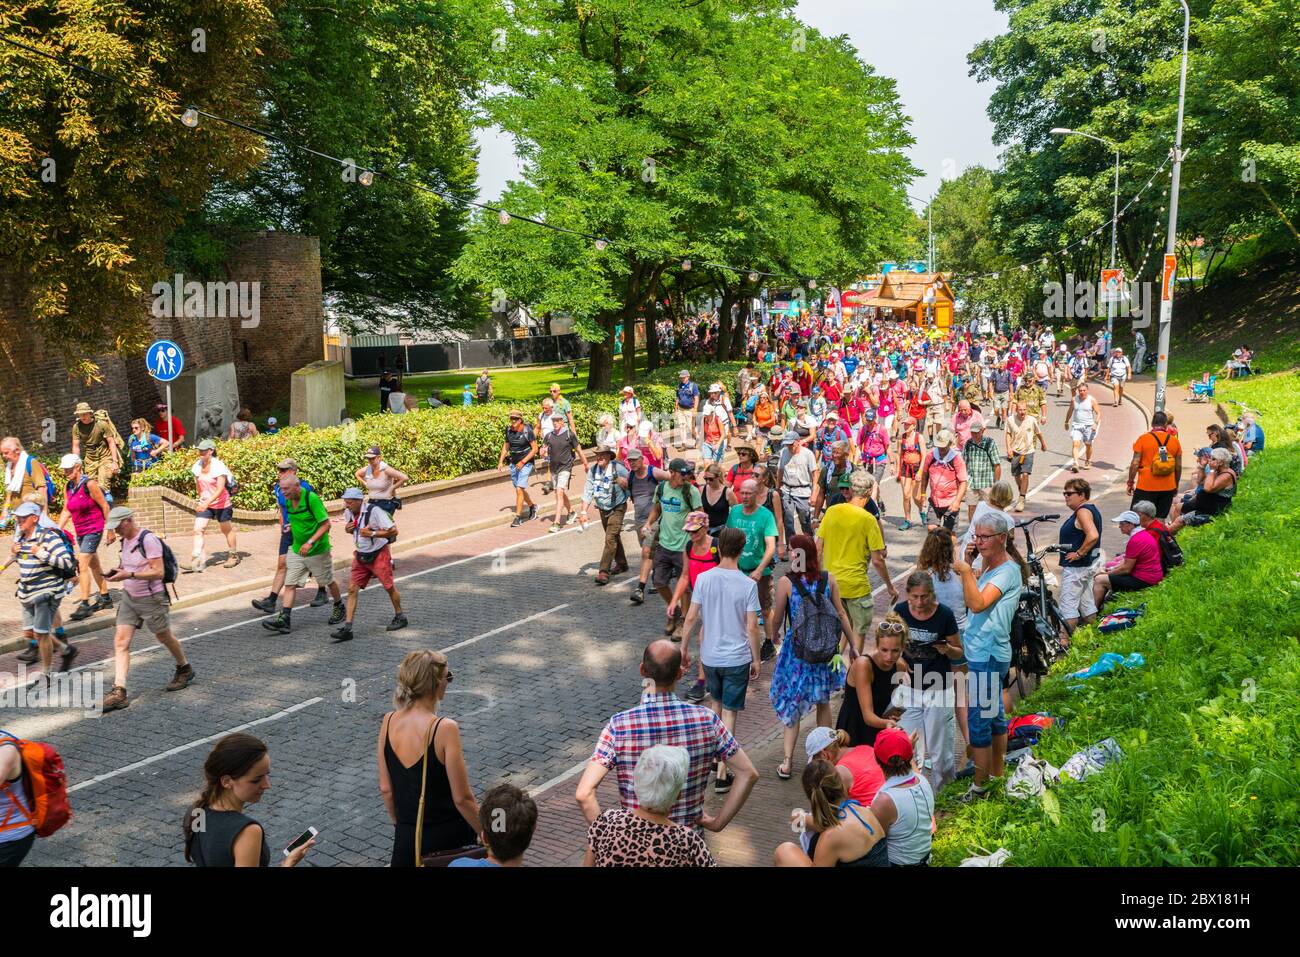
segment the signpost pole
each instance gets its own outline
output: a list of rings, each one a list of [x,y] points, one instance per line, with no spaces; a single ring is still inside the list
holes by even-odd
[[[169,451],[173,450],[173,430],[172,407],[170,381],[166,385],[167,438],[168,438]]]

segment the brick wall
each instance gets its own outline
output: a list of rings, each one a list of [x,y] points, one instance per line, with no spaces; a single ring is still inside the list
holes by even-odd
[[[286,233],[264,232],[252,234],[229,254],[228,279],[261,282],[260,323],[255,329],[241,329],[239,319],[159,318],[150,314],[151,295],[141,303],[155,338],[172,339],[183,348],[187,370],[229,361],[235,362],[242,404],[261,410],[288,399],[292,371],[322,358],[322,314],[318,239]],[[164,389],[147,374],[143,356],[102,355],[95,357],[103,381],[89,384],[68,377],[60,355],[47,348],[36,330],[24,322],[21,290],[13,277],[0,267],[0,426],[0,435],[17,434],[29,447],[41,443],[43,420],[52,419],[56,430],[51,446],[62,451],[69,448],[73,406],[84,398],[96,408],[108,408],[123,436],[129,432],[129,419],[142,415],[151,418]]]

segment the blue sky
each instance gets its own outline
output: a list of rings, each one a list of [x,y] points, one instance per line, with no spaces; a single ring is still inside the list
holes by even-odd
[[[913,183],[912,194],[923,201],[912,203],[919,209],[936,190],[942,178],[953,177],[972,165],[996,166],[998,151],[992,142],[992,126],[985,113],[992,85],[979,83],[968,75],[967,55],[978,42],[1006,30],[1006,16],[994,10],[992,0],[801,0],[796,11],[801,19],[825,34],[847,34],[862,59],[879,73],[896,80],[904,110],[912,119],[912,162],[924,174]],[[510,139],[496,129],[478,132],[480,148],[479,186],[482,197],[494,200],[518,169]]]

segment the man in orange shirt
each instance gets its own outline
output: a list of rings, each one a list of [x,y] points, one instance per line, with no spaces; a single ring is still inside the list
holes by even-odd
[[[1181,479],[1182,465],[1182,450],[1178,437],[1167,430],[1168,422],[1167,414],[1162,411],[1153,414],[1151,430],[1140,436],[1133,446],[1133,456],[1129,468],[1127,491],[1132,495],[1131,508],[1139,501],[1150,501],[1155,507],[1157,517],[1163,520],[1167,518]]]

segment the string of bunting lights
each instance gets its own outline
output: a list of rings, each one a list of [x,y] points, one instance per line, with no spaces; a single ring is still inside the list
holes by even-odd
[[[502,207],[456,196],[432,186],[372,167],[358,167],[352,159],[338,157],[231,118],[210,112],[191,104],[175,119],[188,129],[196,129],[203,118],[229,126],[354,171],[355,181],[365,187],[370,187],[378,176],[405,187],[439,197],[445,202],[496,214],[499,223],[504,227],[516,220],[556,232],[590,241],[599,252],[612,246],[636,251],[641,248],[634,242],[567,228],[536,218],[512,212]],[[762,279],[785,280],[806,285],[811,291],[818,288],[818,279],[717,262],[684,258],[680,265],[683,270],[706,267],[746,276],[752,284]],[[119,79],[0,34],[0,41],[97,79],[125,86]],[[1087,245],[1115,221],[1114,216],[1082,238],[1057,251],[1018,265],[1020,271],[1026,271],[1035,263],[1047,264],[1053,256],[1066,256],[1073,250]],[[1142,196],[1169,164],[1171,157],[1167,157],[1138,192],[1118,211],[1120,220]],[[999,277],[999,270],[971,277],[951,277],[966,282]],[[1135,276],[1140,274],[1147,261],[1145,257]],[[1159,229],[1152,235],[1158,237]]]

